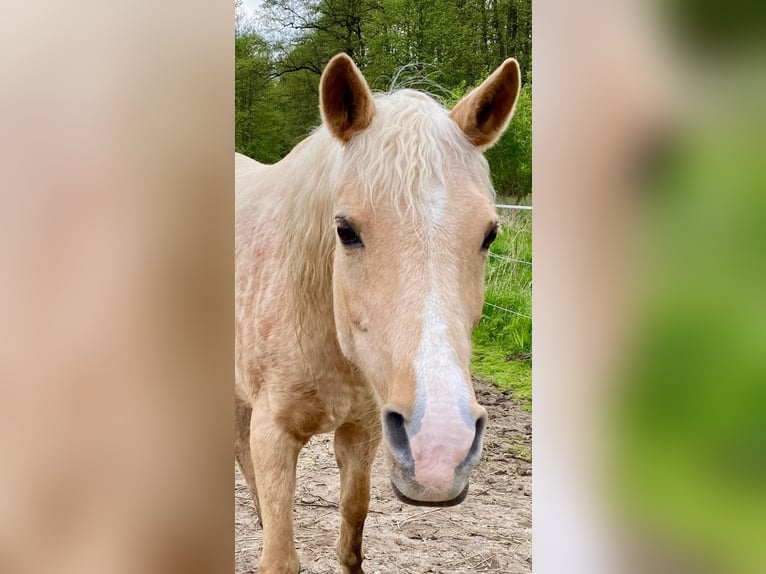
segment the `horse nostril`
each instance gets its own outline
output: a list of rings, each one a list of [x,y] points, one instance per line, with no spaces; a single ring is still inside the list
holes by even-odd
[[[413,461],[408,437],[405,424],[407,424],[403,415],[389,408],[384,411],[383,418],[383,424],[384,430],[391,453],[399,462],[408,466],[413,464]]]
[[[482,409],[481,414],[477,417],[476,424],[476,436],[481,437],[485,431],[487,420],[487,415],[486,410]]]
[[[481,455],[483,435],[486,427],[487,419],[487,414],[485,410],[481,409],[481,414],[477,417],[475,425],[475,435],[471,446],[469,450],[464,463],[463,464],[470,467],[477,463]]]
[[[393,411],[389,411],[384,414],[384,424],[388,439],[392,447],[399,449],[409,448],[409,442],[406,431],[404,418],[400,413]]]

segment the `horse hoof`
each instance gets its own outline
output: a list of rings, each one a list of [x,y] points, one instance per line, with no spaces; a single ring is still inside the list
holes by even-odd
[[[290,564],[283,564],[277,567],[262,567],[260,565],[256,571],[256,574],[299,574],[302,570],[299,562],[296,566]]]

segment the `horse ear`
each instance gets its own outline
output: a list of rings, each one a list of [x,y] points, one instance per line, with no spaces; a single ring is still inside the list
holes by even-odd
[[[348,55],[342,53],[333,57],[327,65],[321,77],[320,84],[320,107],[323,120],[332,134],[343,142],[348,142],[355,133],[364,129],[369,125],[376,111],[372,94],[362,74]]]
[[[495,143],[505,130],[512,116],[519,93],[520,87],[520,72],[518,63],[515,59],[509,58],[488,78],[481,85],[459,101],[449,114],[475,146],[483,151]]]

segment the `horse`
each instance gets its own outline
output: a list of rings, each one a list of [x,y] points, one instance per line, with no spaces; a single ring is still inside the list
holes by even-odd
[[[369,504],[371,464],[382,441],[393,493],[408,504],[448,506],[460,503],[467,495],[469,474],[480,457],[488,413],[476,401],[469,370],[472,330],[481,317],[484,299],[484,268],[489,246],[499,231],[488,165],[483,153],[505,132],[519,94],[520,74],[516,60],[509,59],[449,111],[426,94],[408,89],[375,95],[349,56],[339,53],[324,67],[319,86],[322,124],[278,163],[266,166],[237,153],[235,157],[235,302],[235,456],[252,495],[264,534],[258,574],[296,574],[301,569],[294,543],[292,514],[299,452],[313,434],[334,432],[334,449],[340,474],[340,534],[336,548],[343,574],[363,574],[362,535]]]

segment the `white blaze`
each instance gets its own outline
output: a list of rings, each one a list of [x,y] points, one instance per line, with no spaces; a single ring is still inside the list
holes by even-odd
[[[416,386],[416,409],[421,411],[415,415],[422,415],[416,433],[410,439],[413,458],[415,462],[415,478],[420,484],[440,489],[449,488],[454,478],[454,471],[465,459],[473,441],[475,429],[466,424],[463,414],[468,408],[470,397],[463,372],[455,360],[455,354],[449,343],[447,326],[437,290],[432,287],[425,304],[422,335],[415,364]]]

